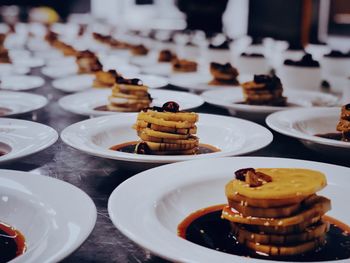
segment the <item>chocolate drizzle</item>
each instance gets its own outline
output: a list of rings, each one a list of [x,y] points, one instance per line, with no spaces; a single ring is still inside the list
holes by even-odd
[[[116,79],[116,83],[120,84],[135,85],[139,86],[143,86],[143,82],[139,79],[138,78],[128,79],[124,78],[120,76],[117,76]]]
[[[294,66],[303,67],[313,67],[317,68],[321,66],[320,65],[318,61],[314,60],[311,54],[305,54],[302,58],[302,59],[298,61],[293,61],[295,60],[288,59],[284,61],[284,65]]]

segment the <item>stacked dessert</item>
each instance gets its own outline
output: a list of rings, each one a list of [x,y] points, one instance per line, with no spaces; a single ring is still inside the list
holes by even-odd
[[[178,72],[196,72],[197,70],[197,64],[196,62],[184,59],[174,59],[172,63],[173,71]]]
[[[342,132],[342,140],[345,141],[350,142],[350,104],[346,104],[348,105],[344,105],[341,110],[341,114],[340,119],[338,123],[337,128],[338,131]]]
[[[100,70],[95,73],[95,78],[93,83],[93,87],[98,88],[112,87],[115,83],[116,78],[120,76],[116,71],[117,70],[112,70],[104,71]]]
[[[242,84],[243,92],[246,104],[257,105],[285,106],[287,101],[286,97],[282,96],[283,92],[283,88],[280,80],[277,76],[261,75],[254,75],[254,80],[252,81],[246,82]]]
[[[76,62],[78,66],[79,70],[79,73],[94,73],[98,71],[102,71],[102,65],[96,55],[92,52],[88,50],[86,50],[78,53],[76,57]]]
[[[183,112],[179,111],[179,105],[174,102],[167,102],[161,107],[155,107],[148,109],[146,109],[138,114],[137,121],[134,127],[137,131],[138,135],[142,140],[135,149],[136,153],[140,153],[162,155],[187,155],[196,153],[199,143],[199,139],[194,135],[197,131],[196,123],[198,120],[198,114],[191,112]]]
[[[144,85],[141,80],[137,79],[125,79],[122,77],[118,76],[115,81],[115,83],[112,89],[112,94],[109,98],[109,103],[107,107],[110,111],[131,112],[138,112],[143,109],[149,107],[152,101],[152,99],[148,91],[148,87]]]
[[[76,56],[78,52],[75,49],[75,48],[63,42],[58,38],[58,34],[51,31],[50,31],[45,35],[45,39],[50,45],[59,50],[65,55],[63,56]]]
[[[0,47],[0,63],[2,63],[11,64],[12,62],[7,49]]]
[[[141,44],[142,45],[132,45],[130,46],[130,50],[132,54],[138,56],[143,55],[147,55],[149,51],[145,46]]]
[[[171,62],[175,59],[177,58],[176,54],[172,52],[172,51],[168,49],[164,49],[159,52],[158,58],[158,62]]]
[[[233,233],[238,242],[257,252],[275,256],[287,256],[300,254],[317,249],[325,243],[325,236],[329,228],[329,224],[322,220],[322,216],[331,208],[330,199],[314,194],[325,187],[327,183],[324,174],[313,170],[285,168],[264,168],[260,169],[246,168],[235,172],[236,178],[228,183],[225,190],[229,205],[222,210],[222,218],[230,221]]]
[[[210,64],[210,73],[212,74],[213,78],[214,79],[209,82],[210,85],[238,85],[239,83],[237,79],[238,74],[239,74],[236,68],[232,67],[231,63],[222,64],[214,62],[213,62],[211,63]]]

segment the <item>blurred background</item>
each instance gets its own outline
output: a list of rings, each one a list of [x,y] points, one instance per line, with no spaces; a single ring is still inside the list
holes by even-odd
[[[71,19],[79,23],[88,23],[90,19],[97,19],[112,24],[117,24],[124,29],[143,30],[203,30],[207,36],[212,36],[218,33],[224,33],[227,37],[234,39],[244,35],[252,36],[253,43],[261,43],[264,38],[268,37],[289,42],[289,49],[300,49],[308,43],[320,44],[327,43],[335,48],[344,50],[349,49],[350,25],[350,0],[344,0],[219,0],[215,1],[207,0],[81,0],[62,1],[47,0],[0,0],[2,20],[10,23],[16,20],[28,21],[30,14],[29,10],[34,7],[45,6],[50,7],[57,11],[60,21]],[[86,16],[78,16],[74,14],[86,14]]]

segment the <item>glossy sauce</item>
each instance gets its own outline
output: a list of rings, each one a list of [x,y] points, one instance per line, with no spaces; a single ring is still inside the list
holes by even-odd
[[[123,152],[128,153],[134,153],[136,144],[139,142],[137,141],[131,141],[133,142],[128,142],[110,147],[111,150]],[[196,154],[204,154],[216,152],[220,151],[221,150],[217,148],[208,144],[199,144],[198,150]]]
[[[7,108],[1,107],[0,108],[0,116],[4,116],[12,112],[12,110]]]
[[[235,255],[268,260],[285,261],[303,262],[324,261],[346,259],[350,259],[350,227],[347,225],[335,219],[328,216],[323,216],[323,220],[330,222],[330,229],[326,236],[327,243],[320,250],[314,251],[299,255],[293,256],[286,256],[282,257],[259,254],[254,251],[247,248],[237,242],[234,236],[231,232],[230,224],[228,220],[221,219],[221,211],[225,205],[217,205],[211,207],[205,208],[191,214],[178,225],[178,235],[183,238],[189,241],[202,246],[219,251]]]
[[[24,253],[26,250],[26,245],[24,236],[17,230],[14,228],[6,224],[2,223],[0,223],[0,263],[8,262],[9,261]]]
[[[96,107],[92,110],[101,111],[112,111],[107,108],[107,105],[103,105],[101,106]]]

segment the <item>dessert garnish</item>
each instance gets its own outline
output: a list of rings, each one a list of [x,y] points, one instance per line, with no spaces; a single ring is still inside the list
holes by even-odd
[[[111,87],[115,84],[116,78],[120,76],[116,71],[117,70],[111,70],[105,71],[101,70],[96,72],[95,73],[95,78],[93,84],[93,86],[97,88],[106,87]]]
[[[84,51],[78,52],[78,53],[76,57],[76,62],[79,68],[79,73],[94,73],[98,71],[102,71],[102,69],[103,67],[98,58],[94,53],[88,50],[86,50]]]
[[[131,112],[138,112],[143,109],[149,107],[152,101],[152,99],[148,91],[148,87],[144,85],[140,79],[126,79],[120,76],[117,76],[114,85],[112,89],[112,94],[109,98],[109,103],[107,106],[108,110],[112,111]]]
[[[346,245],[350,242],[350,227],[324,214],[331,209],[331,201],[325,197],[315,194],[327,185],[326,176],[322,173],[314,170],[294,168],[243,168],[235,172],[235,178],[226,184],[225,193],[228,201],[227,205],[217,205],[201,209],[191,214],[180,223],[178,229],[179,236],[187,240],[214,250],[241,256],[270,260],[301,262],[334,260],[350,258],[350,247]],[[253,174],[253,180],[265,178],[260,186],[251,185],[251,174]]]
[[[237,69],[233,67],[230,63],[222,64],[214,62],[210,62],[210,73],[212,74],[213,78],[214,79],[209,82],[210,85],[238,85],[239,83],[237,79],[237,77],[239,74]]]
[[[174,59],[172,63],[173,71],[178,72],[196,72],[197,70],[197,64],[196,62],[184,59]]]
[[[286,106],[287,98],[283,96],[283,89],[282,84],[280,80],[277,76],[263,75],[254,75],[253,81],[246,82],[242,84],[244,98],[246,104],[255,105],[260,105],[281,106]]]
[[[295,60],[288,59],[284,61],[284,65],[292,66],[303,67],[308,67],[319,68],[320,66],[319,62],[313,59],[312,55],[310,54],[305,54],[302,58],[301,60],[293,61]]]
[[[170,62],[175,59],[177,58],[176,54],[172,52],[172,51],[168,49],[164,49],[159,52],[158,61],[159,62]]]

